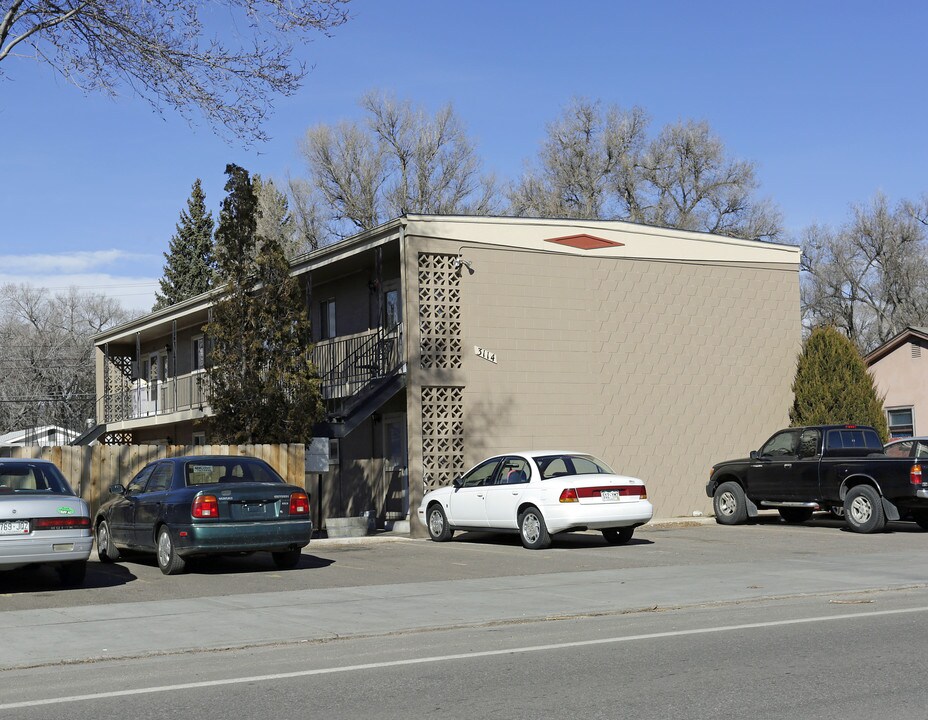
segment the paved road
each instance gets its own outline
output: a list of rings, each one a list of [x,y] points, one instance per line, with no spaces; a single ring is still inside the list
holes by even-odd
[[[416,718],[432,716],[455,718],[671,718],[850,719],[881,717],[923,720],[928,697],[918,660],[924,656],[926,608],[924,591],[872,592],[857,598],[812,597],[738,604],[720,608],[693,607],[657,612],[545,620],[314,643],[143,658],[131,661],[9,671],[0,675],[3,685],[0,715],[17,720],[40,720],[65,714],[73,719],[195,717],[205,720],[236,718]]]
[[[266,558],[251,556],[167,579],[149,561],[92,567],[88,589],[61,592],[41,573],[5,577],[0,618],[0,716],[49,717],[50,706],[9,706],[90,693],[169,686],[192,681],[230,684],[69,702],[67,712],[76,717],[100,717],[108,708],[130,717],[197,714],[210,718],[210,697],[227,711],[230,696],[243,717],[357,716],[364,711],[383,717],[418,716],[436,711],[455,717],[577,716],[568,706],[589,695],[585,717],[617,717],[608,710],[621,699],[641,709],[661,707],[660,717],[736,717],[733,676],[753,680],[748,695],[798,708],[798,696],[820,710],[804,717],[864,717],[846,711],[872,709],[857,696],[839,697],[826,684],[830,677],[858,678],[858,693],[875,692],[873,669],[921,662],[928,602],[928,533],[901,523],[889,534],[863,536],[841,531],[837,523],[825,520],[797,528],[772,521],[730,529],[711,525],[640,532],[633,544],[615,549],[594,535],[569,537],[549,551],[525,552],[513,538],[467,535],[443,546],[425,541],[367,542],[349,545],[313,543],[297,571],[277,572]],[[906,703],[925,702],[920,683],[902,673],[894,685],[896,717],[909,717]],[[520,694],[518,712],[511,706],[507,689]],[[254,680],[255,676],[295,672],[301,675]],[[655,705],[652,694],[659,690],[667,696]]]

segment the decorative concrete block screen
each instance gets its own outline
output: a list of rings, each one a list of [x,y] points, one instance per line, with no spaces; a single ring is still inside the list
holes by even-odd
[[[419,313],[420,354],[422,368],[458,369],[462,366],[460,281],[455,255],[420,253],[418,259]]]
[[[422,438],[423,480],[425,491],[449,484],[455,476],[464,471],[463,392],[462,387],[434,387],[424,386],[422,390]]]

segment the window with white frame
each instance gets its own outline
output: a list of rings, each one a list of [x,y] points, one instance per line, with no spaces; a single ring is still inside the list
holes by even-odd
[[[905,407],[901,408],[888,408],[886,412],[889,429],[890,437],[894,438],[911,437],[914,433],[914,415],[912,407]]]
[[[199,446],[206,445],[206,438],[204,432],[194,432],[192,435],[192,444],[195,446]]]

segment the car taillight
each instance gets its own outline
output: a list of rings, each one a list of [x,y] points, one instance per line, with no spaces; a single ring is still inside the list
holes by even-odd
[[[576,489],[571,488],[567,488],[562,491],[559,498],[559,502],[564,503],[579,502],[578,495]]]
[[[90,528],[90,517],[51,517],[32,519],[32,530],[56,530]]]
[[[920,464],[914,464],[910,471],[910,483],[914,485],[922,485],[922,472]]]
[[[290,498],[289,513],[291,516],[296,515],[305,515],[309,513],[309,499],[306,493],[298,492],[291,494]]]
[[[212,495],[204,495],[194,498],[192,506],[191,513],[194,518],[217,518],[219,514],[218,499]]]

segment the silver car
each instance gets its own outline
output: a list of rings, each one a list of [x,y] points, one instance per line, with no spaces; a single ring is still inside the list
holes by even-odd
[[[34,564],[44,564],[56,567],[62,583],[69,585],[81,584],[84,579],[87,561],[93,542],[88,504],[76,495],[62,474],[52,462],[40,460],[0,458],[0,570],[7,570]]]

